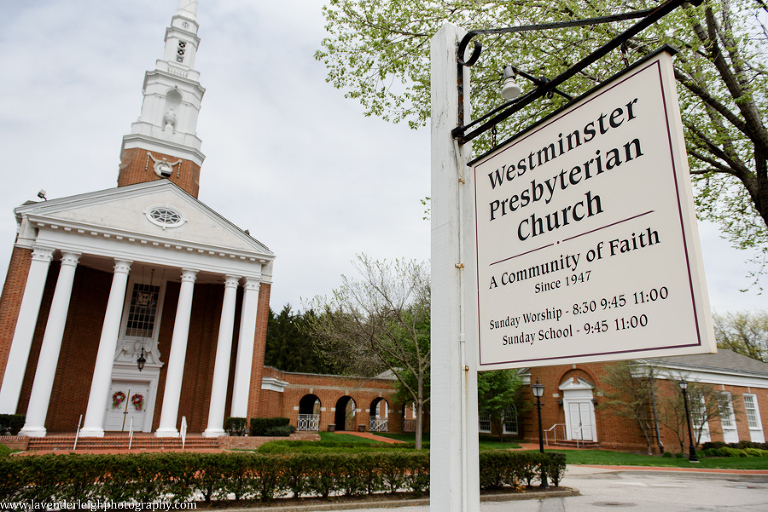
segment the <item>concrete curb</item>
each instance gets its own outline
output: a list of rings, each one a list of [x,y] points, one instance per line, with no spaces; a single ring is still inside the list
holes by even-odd
[[[271,512],[290,512],[294,511],[303,512],[351,510],[397,508],[405,507],[429,506],[430,502],[429,498],[420,498],[416,499],[395,499],[369,502],[363,501],[343,503],[335,502],[307,505],[299,505],[295,504],[283,506],[277,505],[267,505],[249,508],[233,508],[221,509],[227,512],[250,512],[264,510]],[[481,496],[480,502],[496,502],[530,500],[537,500],[549,498],[561,498],[582,495],[577,488],[564,487],[560,490],[547,492],[541,491],[531,491],[520,493],[489,494]]]

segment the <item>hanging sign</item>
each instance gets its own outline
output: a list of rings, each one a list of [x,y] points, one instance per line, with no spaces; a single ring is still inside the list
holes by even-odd
[[[479,370],[484,370],[711,352],[716,351],[706,291],[681,122],[670,53],[662,51],[620,75],[566,109],[532,127],[499,148],[471,164],[474,177],[479,334]]]

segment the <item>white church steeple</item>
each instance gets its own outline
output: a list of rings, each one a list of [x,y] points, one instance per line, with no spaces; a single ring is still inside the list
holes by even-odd
[[[118,187],[159,179],[170,179],[194,196],[198,197],[200,168],[206,156],[201,151],[201,142],[196,133],[197,121],[205,89],[199,84],[199,71],[194,69],[195,59],[200,42],[197,32],[199,27],[197,20],[197,0],[180,0],[177,11],[166,30],[163,57],[156,61],[156,68],[145,73],[142,108],[139,119],[131,125],[131,132],[123,137]]]

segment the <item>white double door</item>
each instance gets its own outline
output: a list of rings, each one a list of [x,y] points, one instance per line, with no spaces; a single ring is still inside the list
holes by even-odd
[[[567,403],[567,418],[568,438],[572,440],[589,441],[596,441],[594,406],[591,401],[576,401]]]
[[[134,381],[113,381],[110,387],[104,426],[104,431],[129,431],[132,427],[133,431],[141,431],[146,417],[150,386],[148,382]]]

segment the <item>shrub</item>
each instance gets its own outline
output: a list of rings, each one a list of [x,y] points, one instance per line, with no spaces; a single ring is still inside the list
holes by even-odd
[[[227,417],[224,422],[224,429],[228,435],[233,436],[243,436],[246,434],[247,426],[247,418],[237,417]]]
[[[263,436],[282,437],[287,437],[291,435],[297,429],[291,425],[285,425],[283,426],[278,426],[267,428],[264,432]]]
[[[25,423],[25,415],[21,414],[11,415],[13,414],[0,414],[0,435],[9,435],[16,436]]]
[[[726,447],[722,448],[723,452],[727,454],[727,456],[732,457],[748,457],[748,456],[747,452],[743,449],[734,448],[730,447]]]
[[[429,492],[429,451],[392,450],[366,453],[301,453],[286,455],[268,455],[247,452],[225,453],[193,453],[187,452],[116,455],[38,455],[23,457],[4,457],[0,459],[0,499],[19,503],[48,502],[100,501],[121,503],[134,501],[150,503],[158,501],[188,502],[194,500],[214,501],[231,499],[258,499],[266,503],[280,496],[292,495],[296,497],[345,495],[353,496],[378,492]],[[480,452],[480,478],[483,488],[519,487],[520,476],[541,479],[540,469],[544,469],[554,485],[558,485],[565,468],[565,456],[561,454],[529,452],[525,453],[493,450]]]
[[[664,458],[671,458],[673,457],[673,453],[668,451],[665,451],[662,456]]]
[[[266,431],[271,428],[284,426],[288,426],[290,421],[288,418],[277,417],[267,418],[260,418],[251,418],[250,425],[250,431],[252,436],[267,436]]]

